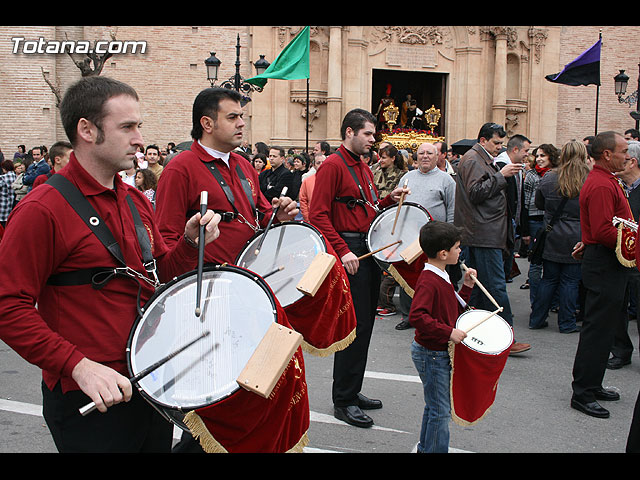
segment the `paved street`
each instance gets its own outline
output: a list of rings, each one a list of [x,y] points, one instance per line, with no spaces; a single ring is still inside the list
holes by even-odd
[[[508,287],[515,316],[515,331],[517,340],[533,344],[529,352],[509,358],[499,383],[496,401],[488,415],[474,426],[461,427],[451,422],[451,451],[481,453],[620,453],[624,451],[633,408],[640,386],[640,360],[635,352],[632,364],[620,370],[608,370],[603,386],[617,388],[622,400],[603,404],[612,412],[609,419],[591,418],[569,407],[571,372],[578,334],[560,334],[557,329],[556,314],[551,314],[548,328],[543,330],[528,330],[528,290],[518,289],[525,279],[528,265],[524,260],[517,260],[522,272]],[[396,331],[399,316],[378,317],[372,342],[363,394],[383,401],[384,409],[370,412],[376,426],[365,430],[349,426],[332,418],[331,387],[332,359],[305,355],[306,373],[310,397],[311,421],[308,452],[377,453],[408,453],[415,449],[420,426],[423,405],[422,388],[408,353],[414,330]],[[19,358],[5,345],[0,342],[0,453],[20,452],[35,453],[56,452],[40,412],[40,372]],[[638,338],[636,324],[632,321],[630,331],[636,347]]]

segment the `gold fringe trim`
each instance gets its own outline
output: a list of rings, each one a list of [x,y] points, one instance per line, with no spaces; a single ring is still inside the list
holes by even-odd
[[[622,242],[622,230],[623,226],[621,222],[617,228],[617,238],[615,252],[618,260],[624,267],[632,268],[636,266],[636,259],[630,260],[626,259],[622,254],[621,248]]]
[[[211,434],[198,414],[194,411],[190,411],[185,415],[184,422],[187,426],[195,439],[198,440],[204,451],[208,453],[229,453]],[[302,453],[304,448],[309,444],[308,432],[305,432],[297,443],[284,453]]]
[[[484,418],[490,411],[491,407],[487,408],[483,415],[474,421],[470,422],[459,417],[455,412],[455,405],[453,399],[453,385],[454,361],[454,357],[455,347],[454,343],[450,341],[448,344],[448,350],[450,358],[451,366],[450,389],[450,393],[451,415],[453,421],[457,424],[464,427],[474,425]]]
[[[410,287],[406,281],[397,270],[393,265],[389,265],[388,271],[408,295],[413,298],[415,292],[413,288]]]
[[[193,437],[198,440],[204,451],[208,453],[229,453],[211,434],[199,415],[193,411],[189,411],[184,418],[184,422],[189,429]]]
[[[313,346],[304,340],[301,346],[304,351],[318,357],[325,357],[329,356],[338,351],[344,350],[346,348],[353,342],[356,336],[356,331],[354,328],[347,337],[334,343],[328,347],[324,348],[318,348]]]

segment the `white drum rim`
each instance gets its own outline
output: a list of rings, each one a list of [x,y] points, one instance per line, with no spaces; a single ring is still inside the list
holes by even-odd
[[[493,350],[491,351],[485,351],[478,348],[474,345],[470,343],[473,336],[473,331],[476,329],[470,331],[466,338],[461,343],[469,349],[481,354],[494,356],[502,354],[506,350],[508,349],[513,342],[514,338],[513,330],[506,320],[496,313],[491,319],[487,320],[487,322],[494,322],[499,321],[499,324],[505,326],[505,331],[509,332],[506,342],[506,346],[498,351]],[[490,311],[479,309],[471,309],[473,310],[468,310],[459,316],[456,322],[456,328],[461,329],[461,321],[463,317],[477,314],[481,314],[480,318],[491,313]],[[475,327],[480,329],[482,326]]]
[[[372,245],[371,237],[375,227],[379,224],[383,216],[385,216],[389,211],[398,209],[398,204],[387,207],[380,211],[373,220],[366,235],[366,242],[368,250],[371,251],[375,249]],[[402,207],[416,208],[424,213],[426,217],[426,221],[425,224],[433,220],[428,210],[421,205],[413,202],[403,202]],[[383,257],[384,251],[372,255],[373,258],[378,261],[387,264],[392,264],[402,260],[402,258],[398,258],[394,254],[394,260],[387,259]],[[411,243],[414,241],[405,243],[399,245],[397,250],[398,254]]]
[[[138,329],[145,320],[147,315],[170,288],[174,287],[197,275],[196,271],[190,271],[173,279],[157,290],[146,303],[142,314],[137,317],[131,329],[127,343],[126,354],[127,368],[130,376],[137,374],[134,367],[135,362],[132,358],[133,341],[137,338]],[[203,274],[211,272],[231,272],[240,274],[256,283],[265,293],[271,304],[274,322],[278,322],[277,306],[272,293],[265,281],[260,277],[249,270],[234,265],[208,265],[203,268]],[[161,410],[177,412],[185,412],[214,405],[233,395],[241,388],[236,384],[228,393],[217,398],[213,401],[187,407],[165,403],[145,390],[141,385],[145,380],[141,380],[136,387],[142,396],[150,403]],[[171,417],[172,421],[182,428],[185,428],[178,423]]]
[[[320,230],[313,225],[306,222],[296,221],[286,221],[275,224],[270,227],[270,232],[280,228],[289,227],[301,228],[308,229],[316,235],[319,240],[324,252],[328,253],[327,243]],[[272,272],[256,272],[252,270],[250,266],[242,266],[241,263],[242,258],[247,254],[251,252],[251,247],[263,234],[265,230],[261,230],[255,233],[245,244],[241,251],[236,257],[235,264],[241,268],[251,271],[260,276]],[[300,292],[294,301],[289,303],[280,301],[281,305],[285,308],[295,304],[306,296]],[[271,285],[268,279],[264,279],[264,280],[271,289]],[[277,295],[274,291],[274,294],[277,299]]]

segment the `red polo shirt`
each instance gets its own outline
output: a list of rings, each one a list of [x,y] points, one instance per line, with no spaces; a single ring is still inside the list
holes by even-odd
[[[139,283],[127,278],[116,276],[100,290],[93,289],[91,285],[53,286],[46,284],[52,274],[95,267],[120,266],[54,187],[44,184],[33,190],[16,206],[9,219],[0,252],[0,338],[24,358],[42,369],[44,382],[51,388],[61,379],[63,391],[79,388],[71,378],[72,369],[84,357],[111,367],[128,376],[125,353],[127,340],[137,316],[136,303]],[[149,233],[161,280],[167,280],[196,267],[198,251],[182,241],[170,252],[157,228],[152,207],[142,193],[124,184],[117,174],[114,178],[115,189],[108,189],[99,184],[80,164],[73,153],[68,165],[59,172],[77,186],[104,220],[120,247],[128,265],[139,272],[144,272],[141,253],[131,212],[126,200],[127,193],[131,196]],[[141,299],[145,301],[153,294],[153,288],[144,282]]]
[[[458,318],[464,311],[464,307],[458,302],[453,285],[432,270],[425,269],[421,272],[415,287],[415,294],[412,301],[409,318],[409,322],[415,329],[414,339],[421,345],[431,350],[443,351],[447,349],[450,336],[452,331],[455,327]],[[466,302],[470,299],[472,289],[463,284],[458,295]]]
[[[614,250],[616,246],[617,230],[612,222],[614,216],[625,219],[633,220],[633,216],[627,199],[615,175],[611,172],[596,164],[589,174],[580,192],[580,217],[582,237],[582,242],[586,245],[600,244]]]
[[[187,212],[200,211],[200,195],[203,190],[208,192],[208,209],[230,212],[234,211],[222,189],[204,162],[214,162],[233,194],[235,207],[244,218],[255,225],[255,216],[236,171],[236,166],[240,166],[250,186],[255,205],[265,214],[262,220],[262,227],[266,226],[272,211],[271,205],[260,191],[257,171],[243,156],[231,152],[229,159],[229,166],[223,161],[212,157],[194,140],[190,151],[185,151],[174,157],[164,169],[156,193],[156,214],[161,233],[169,246],[173,245],[183,234]],[[220,237],[205,248],[205,263],[233,263],[255,231],[245,223],[237,219],[230,222],[219,222]]]
[[[335,197],[353,197],[358,199],[362,198],[359,188],[341,157],[335,152],[323,162],[322,167],[317,171],[313,196],[311,202],[309,214],[310,223],[317,227],[331,244],[340,258],[350,251],[344,240],[340,237],[339,232],[357,232],[366,233],[376,215],[376,211],[368,205],[365,209],[358,205],[350,210],[345,203],[335,201]],[[352,166],[369,202],[373,204],[373,200],[369,187],[370,183],[377,196],[371,168],[348,151],[343,145],[338,149],[348,164]],[[395,202],[388,195],[379,203],[380,209],[390,205]]]

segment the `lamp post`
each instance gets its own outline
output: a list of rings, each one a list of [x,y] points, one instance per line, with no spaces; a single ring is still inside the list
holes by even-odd
[[[634,92],[625,98],[622,97],[625,95],[629,79],[629,76],[624,73],[624,70],[620,70],[618,74],[614,78],[615,92],[618,98],[619,103],[626,103],[630,107],[635,103],[636,107],[635,111],[630,112],[630,116],[635,119],[635,128],[640,129],[640,97],[639,93],[640,89],[640,63],[639,66],[638,89]]]
[[[246,82],[240,74],[240,37],[238,33],[237,38],[236,51],[235,74],[228,79],[222,82],[219,86],[223,88],[232,89],[243,94],[244,104],[252,100],[248,95],[252,92],[262,92],[263,88]],[[207,78],[213,88],[218,78],[218,74],[219,68],[222,62],[215,56],[215,52],[211,52],[211,56],[204,61],[207,69]],[[253,63],[258,76],[262,73],[269,67],[270,63],[266,60],[264,55],[260,55],[260,59]]]

